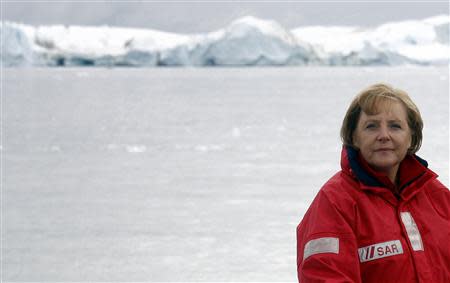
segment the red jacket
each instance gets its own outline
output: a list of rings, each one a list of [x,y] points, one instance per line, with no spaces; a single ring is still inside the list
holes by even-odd
[[[426,167],[426,162],[416,156],[407,156],[402,162],[399,168],[401,193],[395,193],[395,188],[388,178],[372,171],[353,149],[343,148],[341,163],[342,170],[332,177],[321,189],[297,228],[297,266],[299,282],[377,282],[427,282],[450,282],[450,191],[436,179],[437,175]]]

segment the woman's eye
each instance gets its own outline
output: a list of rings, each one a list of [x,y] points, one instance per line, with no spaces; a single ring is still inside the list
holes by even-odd
[[[392,128],[401,129],[401,125],[397,124],[392,124],[391,126]]]
[[[376,127],[376,125],[374,124],[368,124],[367,126],[366,124],[366,129],[372,129]]]

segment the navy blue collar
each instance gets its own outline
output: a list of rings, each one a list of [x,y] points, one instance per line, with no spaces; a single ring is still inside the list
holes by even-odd
[[[359,161],[359,151],[351,147],[347,146],[344,148],[347,152],[347,156],[349,163],[351,169],[359,181],[368,186],[379,187],[386,187],[386,185],[368,172],[364,168]],[[413,156],[416,160],[425,167],[428,168],[428,162],[423,159],[415,155]]]
[[[358,160],[359,152],[353,148],[351,147],[346,147],[347,155],[350,167],[358,180],[364,184],[368,186],[370,186],[383,187],[384,185],[373,176],[366,172],[361,165]]]

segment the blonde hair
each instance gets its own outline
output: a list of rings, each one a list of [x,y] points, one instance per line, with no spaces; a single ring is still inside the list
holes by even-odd
[[[421,148],[422,139],[423,121],[420,113],[417,107],[405,91],[393,88],[392,86],[383,83],[379,83],[370,86],[362,91],[354,98],[347,111],[343,121],[340,133],[343,144],[347,146],[354,147],[353,138],[354,131],[355,131],[362,111],[369,115],[373,115],[380,112],[380,108],[389,107],[394,102],[399,102],[404,105],[407,113],[407,120],[411,133],[411,145],[407,153],[414,154]]]

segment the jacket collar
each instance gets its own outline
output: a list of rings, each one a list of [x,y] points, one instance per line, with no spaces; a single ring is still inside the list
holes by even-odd
[[[358,151],[348,146],[344,146],[341,155],[341,166],[343,171],[359,181],[360,187],[364,190],[369,190],[382,195],[391,203],[396,204],[399,199],[407,200],[417,193],[424,183],[433,178],[438,176],[429,169],[426,161],[415,155],[407,155],[400,165],[398,173],[400,178],[398,187],[390,181],[387,175],[383,174],[372,169],[362,157]]]

